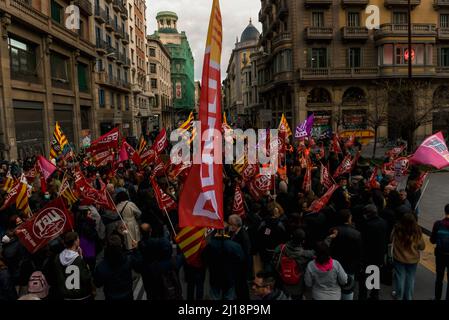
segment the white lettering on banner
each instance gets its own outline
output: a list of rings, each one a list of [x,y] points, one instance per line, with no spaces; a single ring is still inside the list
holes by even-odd
[[[51,238],[61,233],[64,227],[66,222],[66,218],[64,213],[60,209],[56,208],[47,208],[42,211],[37,217],[33,225],[33,232],[36,237],[41,238]]]
[[[209,190],[211,191],[202,192],[199,196],[195,204],[194,210],[193,211],[194,215],[206,217],[210,219],[217,220],[219,219],[217,202],[215,193],[213,190]],[[207,201],[210,201],[214,210],[214,212],[208,211],[210,210],[205,210],[204,207]]]

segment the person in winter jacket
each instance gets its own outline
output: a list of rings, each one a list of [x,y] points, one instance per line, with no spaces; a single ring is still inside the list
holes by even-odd
[[[393,276],[394,282],[394,287],[396,291],[396,300],[413,300],[416,269],[420,259],[420,251],[425,250],[425,243],[422,236],[422,231],[416,220],[416,218],[411,212],[404,215],[400,221],[395,227],[392,232],[391,239],[393,250],[393,260],[394,272]]]
[[[142,214],[140,210],[133,202],[129,201],[129,195],[125,192],[122,191],[117,194],[117,211],[122,215],[123,219],[126,224],[125,241],[125,246],[126,250],[132,250],[132,240],[139,242],[141,237],[139,224],[138,220]]]
[[[313,258],[316,253],[312,250],[307,250],[302,247],[306,236],[304,230],[299,228],[294,231],[290,240],[285,245],[281,245],[276,248],[273,261],[274,267],[277,272],[281,274],[281,263],[282,255],[295,260],[300,274],[299,282],[296,284],[287,284],[282,282],[283,291],[295,300],[301,300],[305,289],[304,276],[307,265]]]
[[[434,223],[430,240],[431,244],[436,244],[435,252],[436,266],[435,300],[440,300],[442,295],[443,284],[445,269],[449,277],[449,203],[445,207],[445,218]],[[449,300],[449,286],[447,286],[446,296],[446,300]]]
[[[116,235],[112,235],[108,240],[105,250],[104,258],[98,265],[93,274],[94,283],[97,288],[104,287],[105,299],[111,301],[128,301],[133,300],[133,287],[132,270],[139,270],[138,259],[136,255],[126,255],[120,237]]]
[[[54,269],[55,275],[57,295],[65,300],[87,300],[92,298],[93,289],[91,275],[88,266],[82,257],[82,251],[80,247],[80,240],[78,234],[75,232],[68,232],[64,237],[64,241],[65,249],[60,254],[56,256]],[[67,286],[68,283],[74,286]]]
[[[341,300],[341,286],[345,286],[348,281],[348,276],[339,262],[330,256],[330,248],[324,241],[317,244],[316,253],[316,258],[308,263],[305,275],[305,285],[312,288],[312,298],[315,300]]]
[[[255,277],[252,288],[254,295],[263,301],[286,300],[290,300],[290,298],[281,290],[275,286],[276,284],[275,278],[273,274],[266,272],[258,272]]]
[[[17,293],[15,289],[14,284],[11,277],[7,266],[5,262],[1,256],[0,257],[0,301],[13,301],[17,299]]]
[[[342,223],[334,229],[336,232],[336,236],[331,245],[331,253],[332,257],[340,262],[345,271],[351,279],[351,281],[355,281],[355,275],[357,275],[361,269],[362,241],[360,232],[353,227],[352,222],[352,216],[349,210],[344,209],[339,212],[339,215]],[[342,300],[353,300],[353,290],[352,288],[348,290],[343,290],[342,295]]]

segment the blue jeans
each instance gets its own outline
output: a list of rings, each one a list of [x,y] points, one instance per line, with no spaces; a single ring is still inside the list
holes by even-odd
[[[394,282],[394,287],[396,291],[396,300],[413,300],[413,296],[415,283],[415,276],[417,268],[417,264],[405,264],[398,261],[395,259],[393,263],[394,267],[394,272],[393,276]]]

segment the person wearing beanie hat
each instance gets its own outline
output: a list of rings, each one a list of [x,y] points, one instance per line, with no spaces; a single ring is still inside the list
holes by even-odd
[[[41,271],[34,271],[30,277],[28,284],[28,294],[36,297],[39,299],[45,299],[48,295],[49,291],[49,287],[45,277]]]

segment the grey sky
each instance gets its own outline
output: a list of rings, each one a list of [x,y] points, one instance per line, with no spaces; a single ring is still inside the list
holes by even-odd
[[[158,11],[172,11],[176,12],[179,18],[178,23],[178,31],[185,31],[187,35],[195,60],[195,80],[201,79],[201,75],[207,30],[212,0],[147,0],[147,13],[146,11],[148,29],[147,32],[151,35],[157,28],[156,20],[155,18]],[[223,22],[223,41],[222,64],[222,78],[225,78],[226,68],[237,36],[240,38],[241,33],[248,24],[251,17],[253,23],[260,32],[261,30],[261,25],[258,21],[258,13],[260,9],[260,0],[220,0],[220,4]]]

